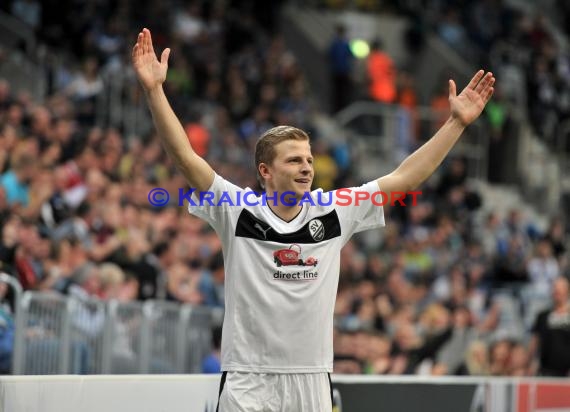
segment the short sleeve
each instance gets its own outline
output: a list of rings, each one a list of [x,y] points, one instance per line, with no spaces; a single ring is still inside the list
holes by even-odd
[[[355,233],[385,226],[383,206],[383,195],[376,181],[371,181],[361,186],[352,188],[340,189],[333,192],[335,208],[341,222],[342,234],[345,243]]]
[[[193,191],[188,202],[188,212],[208,222],[218,233],[228,222],[228,220],[233,213],[240,213],[242,206],[242,196],[244,191],[239,187],[226,180],[217,174],[215,174],[214,181],[208,190],[203,192]]]

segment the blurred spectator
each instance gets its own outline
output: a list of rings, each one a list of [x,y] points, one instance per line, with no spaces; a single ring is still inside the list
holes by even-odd
[[[395,65],[392,59],[383,49],[383,43],[379,38],[372,42],[370,52],[367,63],[367,73],[369,84],[369,96],[372,100],[384,103],[394,103],[397,96],[397,90],[396,85],[397,73]]]
[[[7,201],[9,205],[13,205],[18,204],[24,208],[28,206],[30,201],[30,188],[29,184],[36,171],[35,166],[36,164],[32,157],[24,154],[14,159],[10,170],[9,170],[0,176],[0,185],[4,188]]]
[[[159,299],[166,299],[166,293],[168,277],[166,269],[174,263],[175,257],[173,244],[165,241],[157,243],[152,252],[152,256],[150,258],[150,262],[155,268],[157,275],[157,292],[156,297]]]
[[[66,220],[72,217],[73,210],[67,199],[66,194],[67,177],[64,168],[59,167],[53,172],[54,182],[54,189],[50,197],[42,205],[40,213],[42,221],[42,223],[52,230],[56,229],[58,225],[62,224]]]
[[[73,296],[79,297],[83,299],[90,297],[99,297],[101,292],[101,282],[99,269],[93,262],[86,262],[75,270],[72,274],[70,279],[70,283],[67,289],[67,293]]]
[[[191,144],[195,151],[199,156],[203,157],[207,156],[210,137],[207,129],[196,120],[189,122],[185,125],[185,131]]]
[[[550,223],[546,234],[546,238],[550,243],[552,247],[553,253],[558,262],[561,269],[567,268],[568,262],[568,257],[566,256],[565,233],[566,233],[564,221],[560,218],[553,218]]]
[[[96,118],[97,100],[99,96],[103,91],[104,84],[98,72],[99,64],[98,60],[94,56],[89,56],[84,61],[80,71],[68,86],[66,92],[75,104],[76,118],[79,123],[87,126],[94,125]]]
[[[403,268],[407,279],[413,283],[427,279],[431,274],[433,266],[432,258],[426,249],[428,238],[427,231],[417,230],[409,235],[405,241],[405,245],[402,257]]]
[[[101,292],[101,282],[99,272],[99,268],[91,262],[87,262],[76,270],[72,275],[70,284],[67,290],[68,295],[74,297],[78,303],[75,309],[72,313],[72,324],[78,332],[92,340],[103,332],[105,320],[105,313],[104,308],[96,304]]]
[[[382,375],[388,373],[390,369],[392,360],[391,356],[391,348],[392,344],[390,339],[387,336],[372,334],[369,339],[369,354],[367,359],[367,363],[364,373]]]
[[[238,132],[240,137],[248,147],[254,147],[257,138],[270,129],[273,125],[270,120],[270,111],[268,107],[260,105],[253,109],[253,115],[245,118],[239,125]],[[198,148],[200,148],[199,144]]]
[[[168,276],[167,289],[167,298],[182,303],[187,303],[197,305],[203,302],[203,297],[199,289],[200,274],[194,269],[192,269],[185,264],[180,262],[177,262],[167,269]]]
[[[200,372],[207,374],[220,373],[221,369],[220,353],[221,347],[221,343],[222,329],[219,327],[213,329],[212,334],[212,350],[210,354],[203,359],[202,364],[202,371]]]
[[[503,283],[524,282],[528,281],[527,264],[527,249],[525,246],[522,235],[512,235],[512,237],[505,239],[501,242],[501,248],[502,252],[497,258],[495,272],[495,281],[500,284]]]
[[[510,126],[511,118],[509,111],[509,107],[503,96],[502,89],[499,89],[495,94],[491,105],[487,106],[485,112],[486,118],[490,127],[490,137],[488,153],[489,159],[489,163],[488,178],[490,182],[496,183],[505,182],[506,168],[503,164],[508,165],[503,159],[509,154],[509,145],[507,132]]]
[[[338,167],[335,161],[329,152],[329,149],[325,141],[318,139],[315,143],[312,151],[313,155],[314,180],[313,185],[316,188],[322,188],[325,192],[336,189],[335,188],[334,184],[338,175]]]
[[[498,376],[508,376],[509,372],[509,368],[510,354],[512,347],[513,343],[509,340],[505,339],[499,339],[491,344],[490,349],[490,364],[489,366],[491,375]]]
[[[204,23],[201,14],[200,3],[196,1],[191,1],[182,9],[178,9],[174,16],[174,23],[172,27],[172,31],[175,38],[181,40],[185,43],[193,43],[201,33],[204,28]]]
[[[15,263],[15,257],[16,251],[19,245],[19,229],[21,221],[19,217],[12,215],[0,221],[1,232],[0,243],[0,266],[1,270],[13,275],[16,276]]]
[[[570,300],[569,288],[570,283],[568,279],[564,277],[558,277],[553,284],[552,291],[553,307],[540,313],[537,317],[534,325],[532,329],[533,335],[530,350],[531,356],[539,356],[540,361],[539,372],[540,376],[569,376],[570,372],[570,351],[567,350],[570,346]]]
[[[417,369],[423,361],[428,360],[433,361],[437,353],[446,342],[451,338],[452,330],[450,326],[449,312],[442,305],[436,304],[432,304],[424,313],[422,317],[421,324],[424,330],[423,336],[420,335],[413,324],[409,323],[401,323],[396,331],[394,338],[394,358],[391,373],[400,374],[414,374],[418,371]]]
[[[9,306],[5,298],[8,290],[8,284],[0,281],[0,375],[5,374],[10,374],[12,365],[12,355],[14,347],[15,326],[13,317]]]
[[[152,263],[152,257],[149,244],[142,233],[136,229],[126,230],[126,233],[119,233],[119,237],[124,237],[124,245],[118,249],[112,259],[125,270],[134,274],[137,278],[139,285],[139,299],[143,300],[156,298],[158,285],[158,273],[156,268]]]
[[[36,140],[39,144],[39,149],[42,151],[48,147],[51,133],[53,132],[52,125],[52,117],[50,112],[46,107],[39,106],[34,108],[31,114],[30,125],[29,129],[30,134],[34,136]]]
[[[459,368],[457,372],[458,375],[476,376],[485,376],[490,375],[490,369],[487,345],[482,341],[476,340],[469,345],[465,354],[465,361]]]
[[[24,221],[19,225],[18,236],[19,245],[16,249],[14,257],[14,265],[17,273],[17,277],[23,288],[28,290],[35,289],[38,285],[42,278],[42,266],[40,261],[38,261],[37,250],[37,246],[40,241],[39,229],[33,221]]]
[[[334,340],[334,344],[333,342],[335,352],[334,359],[334,373],[345,374],[358,374],[362,373],[362,364],[356,357],[354,354],[354,345],[355,335],[344,333],[335,333]]]
[[[532,287],[536,294],[550,295],[553,282],[560,274],[560,269],[557,260],[553,255],[551,243],[546,239],[540,239],[535,246],[535,256],[529,260],[527,267],[528,276]]]
[[[483,52],[490,49],[492,43],[501,33],[503,26],[501,19],[503,11],[503,6],[497,0],[483,0],[483,1],[471,3],[469,14],[471,14],[471,37]]]
[[[412,74],[406,71],[402,71],[398,73],[397,92],[397,103],[401,106],[407,109],[415,115],[415,111],[418,105],[418,98],[415,85],[415,80]]]
[[[124,273],[118,265],[111,263],[104,263],[99,266],[100,290],[100,295],[103,300],[121,299],[122,294],[122,288],[125,282],[126,278]]]
[[[105,23],[104,27],[98,28],[95,30],[94,37],[94,44],[99,53],[98,54],[102,59],[102,63],[108,63],[114,59],[119,59],[120,53],[122,52],[125,45],[124,30],[126,29],[125,22],[122,22],[119,16],[116,15],[111,17]]]
[[[437,186],[436,193],[444,199],[450,191],[457,186],[461,186],[466,183],[467,175],[467,160],[463,157],[452,157],[449,161],[447,167],[446,166]]]
[[[434,121],[431,126],[430,130],[436,130],[440,128],[447,120],[449,116],[450,112],[448,82],[443,78],[437,82],[438,87],[436,91],[431,98],[430,103],[430,108],[434,115]]]
[[[450,6],[444,14],[443,19],[438,26],[438,33],[445,42],[456,51],[462,51],[466,45],[467,35],[460,21],[459,15],[459,11]]]
[[[347,106],[351,99],[351,95],[352,91],[351,86],[352,67],[354,59],[346,33],[346,26],[339,24],[336,28],[335,36],[330,45],[329,50],[329,62],[331,74],[331,89],[333,93],[332,112],[335,113]]]
[[[472,326],[472,318],[468,308],[464,307],[457,307],[452,311],[453,321],[453,326],[451,338],[441,347],[437,354],[433,371],[437,371],[437,374],[456,374],[462,363],[467,350],[477,337],[477,332]]]
[[[204,304],[211,307],[223,308],[225,305],[224,283],[225,277],[223,255],[221,251],[218,251],[211,259],[208,267],[208,271],[201,276],[199,289],[204,298]]]
[[[512,347],[510,352],[508,372],[508,376],[517,376],[519,377],[530,376],[533,374],[531,369],[530,360],[529,354],[527,348],[521,343],[515,343]]]

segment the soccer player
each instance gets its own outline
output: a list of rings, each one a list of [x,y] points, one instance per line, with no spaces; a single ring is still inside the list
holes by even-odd
[[[391,173],[349,191],[325,193],[318,190],[310,192],[313,179],[313,159],[307,133],[291,126],[278,126],[266,132],[255,145],[256,174],[267,194],[266,198],[246,197],[245,191],[219,176],[192,148],[179,121],[166,98],[162,85],[166,78],[170,49],[165,49],[158,60],[154,50],[150,31],[145,28],[139,34],[132,52],[133,65],[145,93],[155,126],[166,150],[191,187],[197,191],[214,193],[214,199],[232,199],[227,202],[198,202],[198,195],[189,206],[189,212],[206,220],[217,232],[222,242],[225,265],[225,315],[223,325],[221,359],[222,377],[218,407],[219,412],[242,411],[332,411],[330,375],[333,369],[333,311],[339,275],[340,250],[354,233],[384,226],[383,208],[363,199],[381,190],[389,196],[395,192],[407,192],[417,187],[433,173],[459,138],[465,128],[479,116],[492,95],[495,79],[492,74],[479,70],[464,90],[457,96],[455,81],[449,80],[450,117],[435,135]]]

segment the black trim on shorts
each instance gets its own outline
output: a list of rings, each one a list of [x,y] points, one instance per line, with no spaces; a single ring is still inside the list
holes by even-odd
[[[332,408],[334,409],[334,401],[333,390],[331,378],[330,373],[327,373],[328,378],[329,382],[330,389],[331,401]]]
[[[219,412],[219,403],[222,391],[225,384],[226,379],[227,371],[224,371],[222,374],[220,383],[219,392],[218,403],[216,408],[216,412]]]

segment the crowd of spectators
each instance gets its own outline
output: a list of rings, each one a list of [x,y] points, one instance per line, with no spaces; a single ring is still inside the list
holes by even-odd
[[[60,15],[48,8],[38,29],[52,45],[77,57],[82,65],[61,65],[51,75],[51,89],[45,101],[35,102],[25,93],[14,93],[8,80],[0,80],[0,270],[17,278],[26,290],[43,291],[54,290],[63,294],[124,302],[158,299],[223,308],[224,273],[218,236],[206,223],[188,214],[175,195],[186,184],[162,149],[155,133],[135,136],[97,122],[97,97],[104,89],[103,72],[129,71],[129,49],[142,25],[151,28],[158,48],[172,47],[167,92],[196,151],[210,162],[216,171],[237,184],[257,188],[253,168],[253,144],[261,133],[276,124],[291,124],[309,131],[313,140],[316,185],[326,190],[356,184],[346,157],[346,147],[332,145],[312,126],[313,105],[299,64],[271,23],[269,10],[239,7],[239,2],[189,2],[183,7],[169,7],[161,2],[121,2],[89,1]],[[417,207],[392,207],[386,210],[388,225],[383,231],[356,237],[344,247],[335,317],[335,371],[349,373],[401,374],[408,373],[493,375],[526,375],[554,372],[538,354],[553,326],[548,317],[534,323],[540,304],[555,302],[561,314],[558,324],[566,327],[569,270],[564,219],[553,217],[548,228],[540,228],[515,208],[505,217],[489,211],[482,217],[482,199],[467,185],[465,159],[453,158],[426,184]],[[153,207],[146,196],[155,186],[167,189],[172,196],[169,206]],[[570,332],[563,332],[552,345],[559,348]],[[70,33],[57,32],[60,22],[67,22]],[[8,324],[0,322],[0,343]],[[40,1],[12,1],[13,5]],[[528,340],[534,331],[539,341]],[[140,90],[132,88],[135,101]],[[568,366],[557,374],[568,374]]]
[[[413,86],[416,57],[425,48],[427,36],[435,34],[472,67],[489,69],[500,79],[492,100],[486,109],[485,117],[491,129],[488,155],[490,159],[488,175],[491,182],[514,184],[517,178],[507,169],[513,165],[500,160],[517,146],[518,121],[525,119],[536,135],[544,141],[552,152],[564,155],[563,161],[570,156],[570,54],[567,32],[568,1],[556,0],[543,7],[529,3],[525,7],[503,0],[406,1],[382,2],[324,0],[316,3],[320,6],[339,10],[356,9],[365,12],[385,12],[407,17],[409,23],[404,35],[403,43],[411,57],[395,66],[388,53],[376,47],[383,42],[381,38],[370,38],[371,52],[368,58],[364,90],[352,93],[380,102],[401,104],[412,111],[420,105],[441,109],[439,96],[445,107],[447,93],[436,88],[434,93],[423,101],[419,100]],[[433,133],[416,128],[416,140],[423,141]],[[445,80],[449,73],[442,73],[441,85],[447,86]]]
[[[417,23],[412,33],[433,31],[448,45],[473,64],[491,69],[501,81],[501,93],[494,98],[503,106],[521,109],[521,114],[529,119],[536,134],[547,142],[553,150],[570,150],[566,142],[568,137],[568,122],[570,118],[570,53],[567,40],[567,30],[568,2],[554,1],[555,14],[550,14],[537,3],[530,6],[530,10],[516,7],[504,0],[456,0],[450,1],[420,2],[414,6],[401,1],[400,12],[412,15]]]

